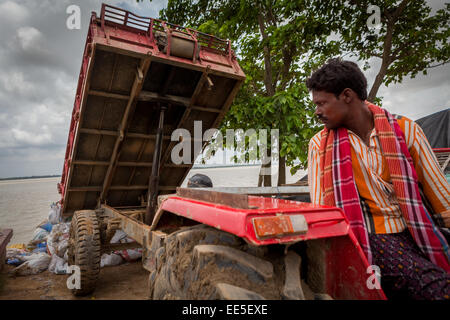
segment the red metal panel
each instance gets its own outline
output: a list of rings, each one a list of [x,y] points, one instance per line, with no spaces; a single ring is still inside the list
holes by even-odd
[[[288,243],[296,241],[346,235],[348,232],[349,227],[344,215],[340,209],[323,206],[315,206],[311,204],[279,199],[249,196],[249,205],[251,209],[238,209],[226,206],[173,196],[166,200],[162,205],[162,209],[187,218],[203,223],[239,236],[256,245],[266,245],[280,243]],[[282,237],[263,239],[257,239],[251,218],[265,216],[273,216],[277,214],[301,214],[304,216],[309,228],[307,234],[295,235],[287,235]]]
[[[438,153],[443,153],[450,152],[450,148],[433,148],[433,150],[432,148],[433,152]]]
[[[336,299],[387,299],[381,289],[369,289],[365,283],[370,275],[367,271],[369,266],[368,262],[343,213],[339,208],[312,205],[312,204],[279,199],[249,196],[249,209],[240,209],[174,196],[167,199],[162,203],[161,208],[166,211],[200,222],[236,235],[256,245],[264,245],[290,243],[303,240],[326,239],[331,243],[326,249],[325,259],[326,267],[326,291]],[[254,228],[251,219],[255,217],[272,216],[280,214],[292,215],[299,214],[303,215],[308,225],[307,234],[277,237],[261,240],[256,237]]]
[[[81,104],[82,98],[82,94],[86,78],[89,63],[91,58],[92,50],[93,34],[93,30],[94,22],[96,17],[94,12],[91,18],[90,26],[88,32],[83,55],[81,68],[79,77],[74,105],[70,126],[68,138],[62,175],[61,180],[57,187],[59,192],[62,196],[63,200],[65,193],[69,175],[70,164],[70,160],[72,157],[73,149],[73,145],[76,133],[77,124],[79,120],[79,115]],[[62,203],[62,199],[60,202]]]
[[[235,58],[235,54],[231,48],[231,44],[230,40],[223,40],[211,35],[205,34],[195,30],[166,22],[161,20],[145,17],[141,17],[122,9],[103,4],[100,19],[100,27],[95,21],[91,21],[91,26],[93,30],[94,42],[103,45],[136,53],[145,55],[150,54],[156,57],[160,56],[167,64],[167,61],[179,62],[185,64],[197,65],[200,69],[209,68],[213,71],[220,72],[227,74],[234,73],[238,79],[245,76]],[[192,60],[173,56],[164,53],[159,51],[154,35],[155,30],[168,32],[170,37],[173,31],[186,35],[194,41],[196,46],[200,47],[199,57],[198,61],[195,57]],[[114,14],[108,17],[108,13],[114,12]],[[168,45],[170,48],[170,40]]]
[[[350,229],[348,235],[344,237],[336,237],[330,239],[330,245],[326,250],[326,260],[327,292],[336,299],[381,300],[386,300],[386,297],[379,285],[369,288],[367,282],[372,273],[368,273],[369,264],[356,238]],[[369,281],[371,285],[374,282]]]
[[[201,47],[199,56],[201,57],[195,62],[189,59],[168,55],[163,52],[158,50],[158,47],[154,38],[139,30],[121,29],[113,26],[105,25],[103,31],[100,26],[95,25],[91,28],[94,30],[94,43],[106,47],[113,48],[119,50],[129,51],[136,55],[152,55],[157,62],[159,58],[166,63],[178,64],[177,63],[189,64],[194,67],[196,66],[199,71],[208,68],[212,71],[219,73],[229,74],[233,74],[238,78],[244,77],[244,73],[236,61],[236,59],[229,59],[221,53],[207,48]]]

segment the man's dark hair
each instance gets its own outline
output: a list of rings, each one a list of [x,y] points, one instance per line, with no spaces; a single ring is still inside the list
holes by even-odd
[[[198,188],[213,187],[213,185],[211,179],[207,176],[203,174],[196,174],[189,178],[187,185],[188,188]]]
[[[367,81],[364,75],[359,68],[356,63],[349,61],[345,61],[339,58],[330,59],[330,60],[312,74],[310,78],[307,79],[306,84],[310,91],[323,91],[333,93],[337,97],[341,94],[344,89],[349,88],[355,92],[361,100],[367,100]]]

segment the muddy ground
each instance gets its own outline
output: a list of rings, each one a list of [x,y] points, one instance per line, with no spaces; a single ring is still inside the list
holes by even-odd
[[[105,267],[101,269],[99,278],[96,290],[91,294],[85,297],[78,298],[73,296],[66,286],[67,275],[57,275],[48,271],[36,275],[13,277],[8,276],[8,272],[14,268],[13,266],[5,265],[0,275],[0,300],[89,300],[93,299],[98,300],[143,300],[147,299],[147,285],[149,272],[142,268],[142,262],[138,261],[133,263],[129,263],[117,266]]]

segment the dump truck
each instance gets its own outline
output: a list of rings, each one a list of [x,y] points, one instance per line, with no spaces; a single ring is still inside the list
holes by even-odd
[[[289,186],[256,188],[180,188],[193,164],[171,162],[170,152],[179,141],[172,141],[171,134],[175,129],[186,129],[193,137],[195,121],[202,121],[202,134],[207,130],[219,126],[245,78],[229,41],[157,19],[142,17],[122,9],[103,4],[99,15],[92,13],[86,42],[71,121],[62,176],[58,188],[61,195],[62,216],[71,220],[68,256],[70,265],[78,266],[80,271],[80,286],[71,289],[74,295],[85,295],[94,291],[99,277],[101,254],[139,246],[143,249],[142,264],[149,274],[148,297],[154,299],[386,299],[375,272],[369,264],[341,209],[291,200],[295,196],[308,194],[308,186]],[[137,242],[112,244],[110,240],[119,228]]]

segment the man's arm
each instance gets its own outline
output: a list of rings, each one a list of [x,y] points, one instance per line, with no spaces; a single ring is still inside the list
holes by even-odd
[[[414,122],[408,119],[403,118],[398,123],[405,134],[406,140],[417,174],[419,182],[422,186],[424,193],[434,210],[434,214],[442,218],[446,227],[450,227],[450,187],[431,147],[422,129]]]
[[[308,155],[308,182],[310,189],[310,193],[311,203],[316,204],[322,204],[322,199],[320,183],[320,171],[319,156],[320,138],[320,134],[314,136],[311,140],[309,144]]]

